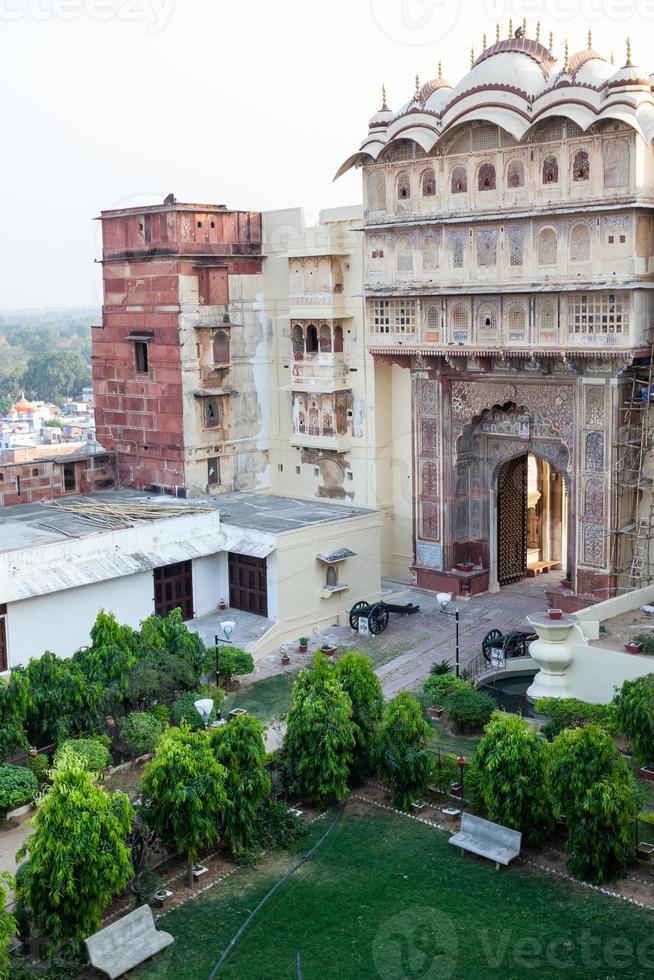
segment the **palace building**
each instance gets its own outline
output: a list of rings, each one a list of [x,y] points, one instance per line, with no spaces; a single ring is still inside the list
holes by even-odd
[[[486,48],[456,86],[439,77],[422,85],[399,111],[390,110],[385,97],[359,150],[342,165],[339,175],[354,166],[362,168],[364,203],[364,285],[367,347],[375,362],[375,402],[387,404],[412,482],[411,522],[403,547],[411,552],[414,580],[419,586],[468,594],[497,589],[546,568],[569,574],[578,606],[653,579],[648,552],[652,533],[650,386],[653,304],[654,115],[653,76],[632,64],[629,44],[625,66],[619,69],[591,48],[558,60],[541,41],[528,39],[523,30]]]

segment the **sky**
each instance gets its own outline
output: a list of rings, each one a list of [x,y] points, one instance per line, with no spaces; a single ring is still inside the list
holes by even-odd
[[[333,184],[334,172],[365,138],[369,118],[381,105],[381,83],[386,82],[391,108],[398,109],[413,94],[416,73],[423,82],[435,76],[441,59],[444,77],[455,85],[470,65],[470,46],[479,54],[484,30],[492,42],[499,21],[503,37],[526,16],[531,37],[540,16],[543,38],[553,31],[555,52],[561,60],[566,36],[572,53],[586,47],[589,27],[593,32],[593,46],[608,57],[614,50],[617,67],[625,64],[625,37],[632,36],[633,61],[654,72],[648,53],[654,37],[654,0],[311,0],[0,0],[0,80],[2,84],[0,175],[0,309],[101,305],[99,223],[93,220],[104,209],[160,202],[172,191],[180,201],[222,203],[234,208],[265,210],[302,206],[312,221],[321,209],[361,202],[360,172],[354,170]]]

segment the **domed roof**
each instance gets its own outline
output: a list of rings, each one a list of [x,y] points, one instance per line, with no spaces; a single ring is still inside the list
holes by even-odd
[[[384,85],[382,88],[382,107],[370,118],[369,127],[371,129],[379,127],[387,127],[390,122],[394,117],[393,111],[388,108],[386,89]]]
[[[647,89],[651,89],[651,81],[646,71],[636,66],[630,64],[625,66],[617,72],[608,80],[608,88],[628,88],[634,86],[638,86]]]
[[[35,413],[37,410],[36,406],[29,402],[23,396],[13,405],[12,410],[20,414],[27,413]]]

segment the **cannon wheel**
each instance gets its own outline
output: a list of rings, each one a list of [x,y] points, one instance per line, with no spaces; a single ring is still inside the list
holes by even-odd
[[[499,629],[494,629],[489,631],[482,642],[482,652],[485,660],[489,663],[491,662],[491,652],[487,645],[490,641],[501,638],[503,634]]]
[[[378,603],[372,608],[368,617],[369,623],[369,631],[374,637],[385,631],[389,620],[389,612],[382,603]]]
[[[350,612],[349,617],[349,623],[352,630],[358,630],[358,623],[360,611],[369,605],[366,601],[361,600],[355,603]]]

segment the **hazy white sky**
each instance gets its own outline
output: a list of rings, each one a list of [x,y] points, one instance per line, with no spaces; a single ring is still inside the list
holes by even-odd
[[[352,172],[332,185],[337,166],[362,142],[370,115],[379,108],[381,83],[386,80],[391,108],[397,108],[412,95],[416,72],[423,81],[435,76],[439,57],[444,61],[444,76],[455,84],[469,65],[471,43],[479,54],[484,30],[492,41],[498,19],[505,38],[510,16],[516,24],[526,15],[531,26],[541,17],[544,39],[552,29],[559,57],[567,34],[572,52],[586,47],[587,30],[592,27],[594,47],[624,65],[625,37],[631,34],[635,62],[652,71],[647,57],[654,38],[654,0],[299,0],[0,0],[0,74],[2,85],[0,308],[100,304],[98,223],[92,220],[102,209],[160,201],[172,190],[179,200],[205,201],[252,209],[304,206],[310,215],[322,208],[360,201],[360,172]]]

